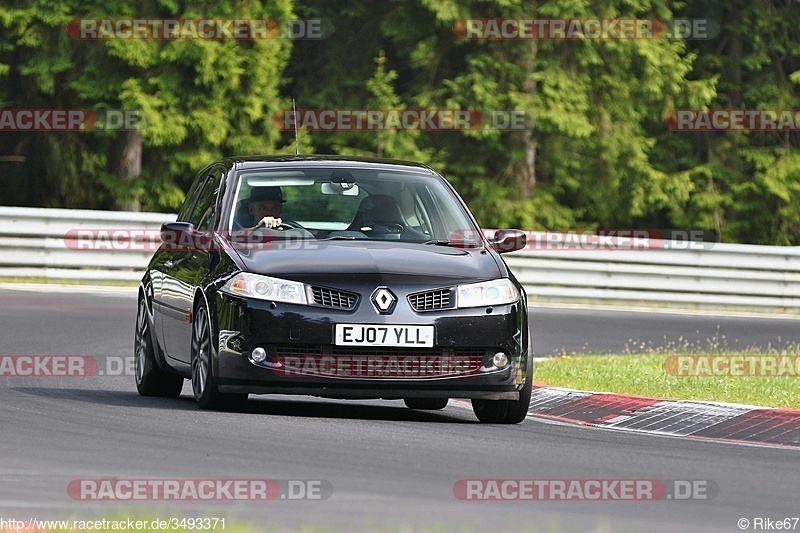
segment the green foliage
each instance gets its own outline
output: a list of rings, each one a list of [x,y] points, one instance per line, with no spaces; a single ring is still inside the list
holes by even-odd
[[[275,113],[290,109],[294,97],[299,109],[468,110],[490,117],[496,111],[521,111],[528,118],[524,131],[485,127],[463,131],[408,130],[299,132],[300,152],[366,155],[422,161],[442,172],[454,183],[483,226],[547,229],[631,227],[705,229],[726,241],[800,245],[800,161],[797,132],[678,132],[667,129],[664,118],[676,109],[800,109],[800,12],[793,4],[768,0],[727,4],[709,0],[686,3],[673,0],[547,0],[534,3],[518,0],[225,0],[218,2],[32,0],[15,0],[0,8],[0,100],[5,108],[136,109],[143,155],[139,174],[120,166],[119,135],[113,132],[51,133],[2,133],[0,155],[24,156],[25,162],[0,160],[0,198],[7,204],[102,208],[137,205],[150,210],[175,210],[196,171],[217,157],[234,154],[295,153],[294,132],[280,130],[271,122]],[[333,24],[333,34],[323,40],[73,40],[64,29],[70,20],[85,17],[321,18]],[[719,23],[721,34],[707,40],[658,39],[464,40],[453,30],[460,20],[474,18],[591,18],[703,18]]]
[[[797,155],[800,133],[795,130],[783,132],[736,132],[693,134],[680,168],[693,169],[691,177],[696,189],[683,211],[676,216],[699,228],[716,230],[723,240],[763,244],[800,245],[800,160]],[[800,14],[794,5],[766,0],[730,5],[705,0],[683,9],[684,16],[714,19],[720,22],[721,32],[718,39],[694,42],[697,58],[690,76],[695,79],[717,79],[717,90],[708,107],[717,108],[791,110],[800,107],[797,70],[800,65]]]
[[[177,209],[195,172],[214,158],[237,153],[270,153],[279,149],[281,137],[271,126],[270,116],[278,107],[282,73],[291,52],[291,42],[284,39],[246,41],[224,40],[185,40],[159,41],[139,39],[88,41],[72,40],[65,30],[70,19],[109,17],[223,17],[293,19],[290,0],[273,0],[267,3],[243,1],[223,2],[208,10],[205,2],[187,2],[178,7],[160,2],[144,2],[135,6],[119,0],[96,5],[76,0],[34,2],[0,10],[0,74],[5,78],[1,95],[7,107],[136,110],[142,142],[141,171],[137,176],[119,169],[120,157],[114,143],[124,142],[123,132],[43,133],[4,134],[0,141],[0,153],[25,156],[25,163],[0,163],[13,166],[12,178],[30,182],[31,186],[14,187],[16,204],[103,208],[140,204],[144,209]],[[45,196],[27,178],[38,173],[47,185]],[[46,152],[33,151],[42,144],[36,137],[47,137],[50,143]]]

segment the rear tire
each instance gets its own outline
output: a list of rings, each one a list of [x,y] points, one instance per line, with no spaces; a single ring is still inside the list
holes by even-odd
[[[148,319],[145,299],[142,295],[139,300],[137,318],[134,350],[135,368],[135,377],[137,389],[141,396],[176,398],[180,396],[184,381],[183,377],[161,369],[155,359],[155,349]]]
[[[526,373],[526,381],[520,393],[518,400],[495,400],[473,399],[471,401],[474,413],[481,423],[512,424],[520,423],[526,418],[530,403],[533,382],[532,373],[533,368],[532,361],[528,361],[528,369]]]
[[[447,406],[449,399],[447,398],[407,398],[403,401],[408,408],[418,410],[439,410],[443,409]]]
[[[211,410],[239,410],[245,406],[248,394],[226,394],[219,392],[216,380],[213,375],[213,344],[211,340],[211,329],[207,309],[201,305],[196,309],[192,330],[191,363],[191,377],[193,393],[198,406],[202,409]]]

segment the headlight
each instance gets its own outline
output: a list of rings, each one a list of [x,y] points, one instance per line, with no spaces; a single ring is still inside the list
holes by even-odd
[[[486,282],[457,286],[456,307],[461,308],[488,306],[507,304],[513,303],[519,300],[519,293],[517,289],[509,279],[499,279]]]
[[[307,303],[306,292],[304,284],[297,282],[247,273],[239,273],[225,283],[222,290],[230,294],[264,300],[305,305]]]

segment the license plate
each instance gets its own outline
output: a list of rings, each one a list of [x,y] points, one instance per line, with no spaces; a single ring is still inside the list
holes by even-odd
[[[432,347],[434,338],[434,326],[430,325],[419,326],[407,325],[375,325],[353,324],[336,324],[335,329],[335,346],[368,346],[409,347]]]

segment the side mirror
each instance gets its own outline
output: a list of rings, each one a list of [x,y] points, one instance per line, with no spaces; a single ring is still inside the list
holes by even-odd
[[[527,243],[527,236],[522,230],[507,229],[505,230],[498,230],[495,234],[493,238],[488,239],[489,243],[500,253],[504,253],[511,252],[523,249]]]
[[[192,249],[201,248],[199,236],[202,235],[194,229],[194,225],[188,222],[168,222],[161,226],[160,234],[162,242],[170,249]]]

